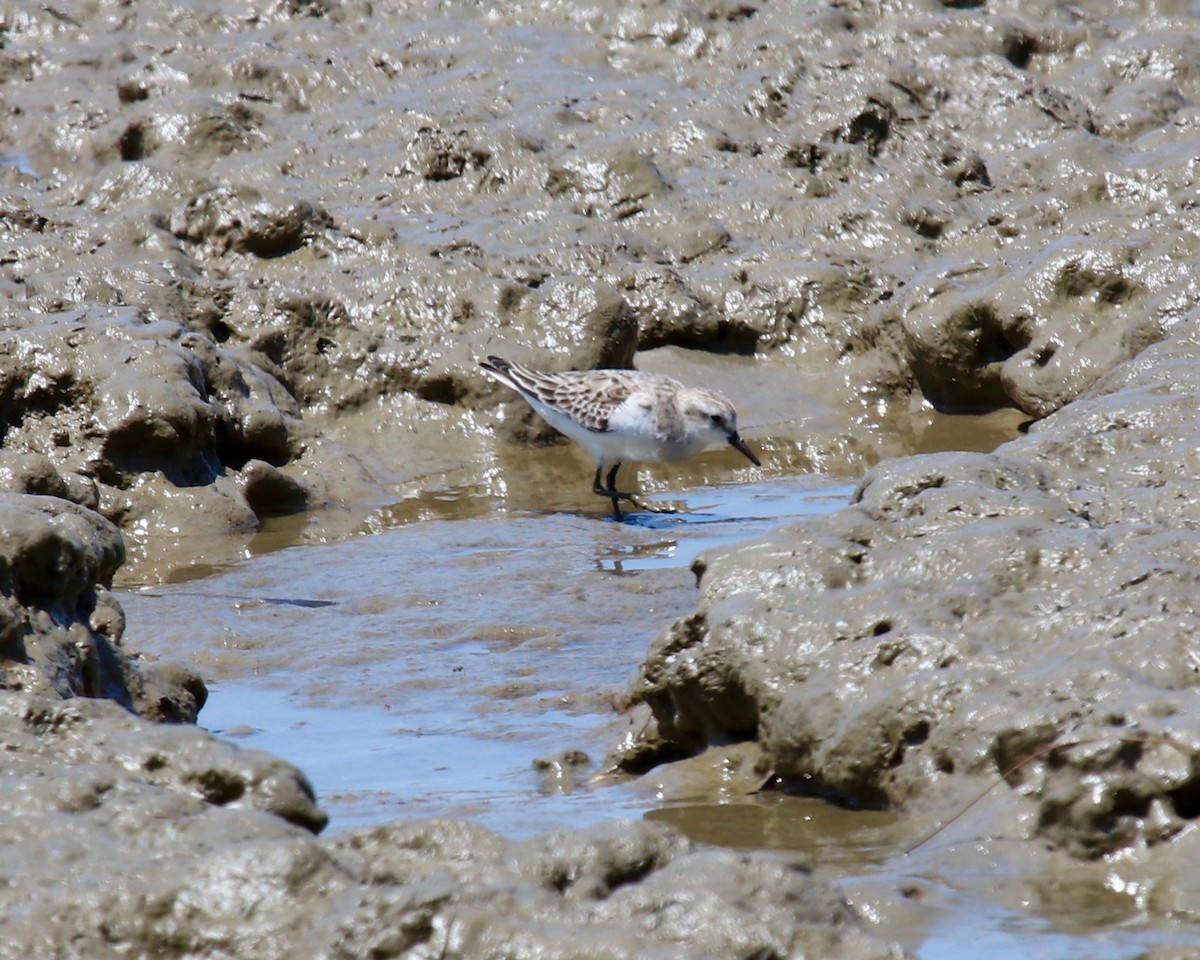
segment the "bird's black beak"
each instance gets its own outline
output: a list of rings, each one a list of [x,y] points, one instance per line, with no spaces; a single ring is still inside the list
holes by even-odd
[[[729,435],[728,440],[729,444],[743,454],[756,466],[762,466],[758,458],[741,438],[735,430]]]

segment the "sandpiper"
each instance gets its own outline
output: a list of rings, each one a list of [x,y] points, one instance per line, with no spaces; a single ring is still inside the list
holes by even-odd
[[[637,495],[618,491],[615,486],[617,472],[623,461],[670,462],[686,459],[717,443],[728,443],[759,467],[760,461],[738,434],[736,412],[730,400],[713,389],[690,387],[663,375],[633,370],[599,370],[552,373],[538,371],[493,355],[479,364],[494,379],[516,390],[544,420],[564,435],[580,444],[598,464],[593,482],[593,492],[611,498],[615,518],[622,518],[619,502],[624,499],[639,505]],[[601,477],[607,467],[606,486],[601,486]]]

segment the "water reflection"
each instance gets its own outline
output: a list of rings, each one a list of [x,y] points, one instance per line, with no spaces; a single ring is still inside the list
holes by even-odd
[[[672,539],[639,544],[624,544],[598,554],[595,563],[596,569],[620,575],[653,568],[677,564],[672,562],[680,547],[677,540]]]
[[[675,513],[634,512],[627,515],[624,526],[643,530],[672,533],[671,538],[633,543],[618,543],[601,549],[596,558],[596,568],[613,573],[622,574],[655,569],[689,567],[702,553],[768,533],[785,520],[830,513],[846,504],[855,488],[847,484],[833,484],[820,478],[801,477],[747,484],[704,487],[687,492],[692,509]]]

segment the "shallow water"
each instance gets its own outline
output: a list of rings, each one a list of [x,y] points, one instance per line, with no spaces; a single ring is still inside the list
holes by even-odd
[[[621,524],[596,514],[522,511],[458,521],[439,519],[391,524],[400,509],[383,510],[374,518],[380,532],[333,545],[299,547],[259,556],[204,579],[122,594],[133,640],[153,622],[155,650],[197,665],[210,681],[210,698],[199,720],[203,727],[284,757],[306,770],[336,829],[403,815],[467,815],[511,837],[620,816],[640,816],[648,804],[646,787],[626,784],[588,787],[625,722],[611,708],[657,631],[695,604],[693,561],[702,551],[768,531],[784,518],[832,511],[845,503],[853,488],[810,477],[688,490],[686,514],[633,513]]]
[[[537,731],[523,738],[510,726],[492,733],[478,714],[442,708],[425,711],[361,707],[330,708],[307,705],[284,690],[244,683],[215,683],[201,722],[212,732],[299,763],[314,784],[325,809],[333,816],[332,831],[409,816],[461,816],[483,822],[510,836],[527,836],[551,827],[576,825],[610,817],[639,816],[644,802],[640,796],[617,788],[600,794],[584,789],[566,793],[540,782],[531,762],[538,743],[575,743],[596,725],[598,717],[588,714],[574,716],[558,710],[552,720],[543,717]],[[533,822],[523,813],[535,802],[539,816]]]

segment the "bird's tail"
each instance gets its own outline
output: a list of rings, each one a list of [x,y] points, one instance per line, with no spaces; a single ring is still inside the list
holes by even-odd
[[[494,355],[490,355],[479,361],[480,367],[494,379],[528,397],[540,395],[540,375],[519,363],[509,361]]]
[[[512,376],[511,371],[513,365],[508,361],[496,355],[489,355],[484,359],[479,361],[480,367],[490,374],[511,381]]]

